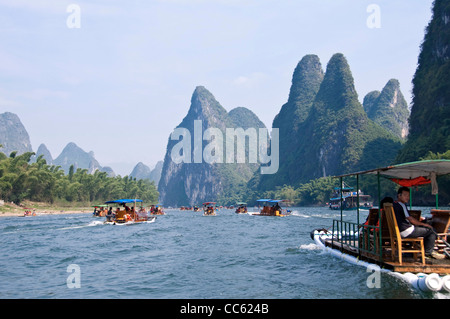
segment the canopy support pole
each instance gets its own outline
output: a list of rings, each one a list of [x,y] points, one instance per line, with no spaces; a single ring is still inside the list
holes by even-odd
[[[412,207],[412,194],[413,188],[411,185],[410,192],[410,201],[409,205],[411,206],[409,208],[411,211]]]
[[[436,193],[436,209],[438,209],[438,193]]]
[[[360,217],[359,212],[360,214],[360,206],[359,189],[359,174],[356,175],[357,181],[357,223],[359,226]]]
[[[379,228],[378,226],[379,237],[378,235],[379,241],[379,256],[381,262],[382,260],[382,227],[381,208],[382,210],[381,203],[381,188],[380,177],[380,173],[378,170],[377,174],[378,194],[378,222]]]
[[[340,189],[341,187],[340,196],[340,218],[342,224],[343,218],[343,177],[340,177]]]

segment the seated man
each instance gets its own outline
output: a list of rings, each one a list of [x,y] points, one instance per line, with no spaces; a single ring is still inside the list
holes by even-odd
[[[434,251],[434,246],[437,236],[431,225],[421,222],[409,215],[409,212],[406,205],[409,201],[410,197],[410,190],[406,187],[399,187],[397,194],[397,201],[393,203],[393,207],[399,230],[402,238],[411,238],[424,237],[424,247],[426,258],[444,259],[445,256]]]

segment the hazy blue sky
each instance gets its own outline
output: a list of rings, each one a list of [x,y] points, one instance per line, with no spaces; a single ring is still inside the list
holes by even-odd
[[[93,151],[102,166],[110,165],[120,175],[128,174],[139,160],[151,167],[164,157],[168,136],[188,112],[191,96],[196,86],[204,85],[227,110],[240,106],[248,107],[270,128],[273,119],[287,99],[294,69],[304,54],[318,54],[324,69],[333,53],[341,52],[346,56],[352,71],[360,101],[372,90],[381,90],[390,78],[397,78],[407,101],[411,103],[411,81],[415,71],[425,28],[431,17],[431,0],[219,0],[162,0],[130,1],[99,0],[93,1],[37,0],[0,0],[0,113],[8,111],[18,114],[29,133],[34,151],[42,143],[46,144],[55,159],[67,143],[74,142],[86,151]],[[380,9],[379,28],[369,28],[367,21],[375,12],[367,9],[373,3]],[[75,11],[67,10],[70,4],[76,4],[80,10],[80,20],[76,20]]]

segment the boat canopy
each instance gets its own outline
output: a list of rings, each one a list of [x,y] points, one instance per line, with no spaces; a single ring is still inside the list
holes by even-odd
[[[203,203],[203,205],[214,205],[217,203],[215,202],[207,202]]]
[[[104,203],[107,204],[115,203],[119,204],[131,203],[138,202],[142,202],[142,200],[138,199],[117,199],[119,200],[108,201]]]
[[[405,179],[414,179],[420,177],[420,176],[429,178],[433,173],[436,176],[450,174],[450,160],[426,160],[420,161],[406,163],[379,168],[353,173],[336,176],[334,177],[340,177],[356,175],[369,174],[379,174],[386,177],[390,178]]]
[[[258,199],[257,202],[269,202],[272,200],[270,199]]]
[[[243,202],[240,202],[236,203],[236,205],[247,205],[247,203]]]
[[[393,180],[398,184],[417,179],[418,182],[420,177],[422,177],[430,181],[432,188],[432,194],[438,194],[438,186],[435,178],[438,176],[450,174],[450,160],[423,160],[395,165],[364,171],[336,176],[337,177],[341,177],[366,174],[378,174]]]

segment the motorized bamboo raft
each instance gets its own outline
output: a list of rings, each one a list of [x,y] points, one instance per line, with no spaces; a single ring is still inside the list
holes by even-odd
[[[414,186],[426,183],[432,185],[432,194],[436,196],[436,208],[430,211],[433,218],[433,226],[439,238],[435,243],[435,250],[448,256],[444,259],[434,259],[424,258],[423,243],[423,238],[401,238],[393,209],[392,204],[386,204],[382,207],[370,209],[368,217],[364,223],[360,223],[360,212],[358,208],[356,215],[356,221],[344,221],[342,209],[340,219],[334,219],[331,229],[320,229],[312,231],[311,236],[316,243],[327,251],[344,260],[362,265],[376,265],[385,271],[394,273],[417,287],[422,280],[423,286],[432,291],[438,291],[442,289],[450,292],[450,254],[448,250],[450,246],[447,241],[450,222],[450,210],[439,209],[437,177],[450,174],[450,160],[429,160],[401,164],[392,166],[337,176],[340,180],[340,184],[343,185],[343,178],[350,176],[356,176],[357,189],[359,189],[359,176],[369,174],[376,175],[378,184],[378,203],[381,202],[380,177],[388,178],[401,185]],[[410,215],[420,220],[421,211],[410,209]]]

